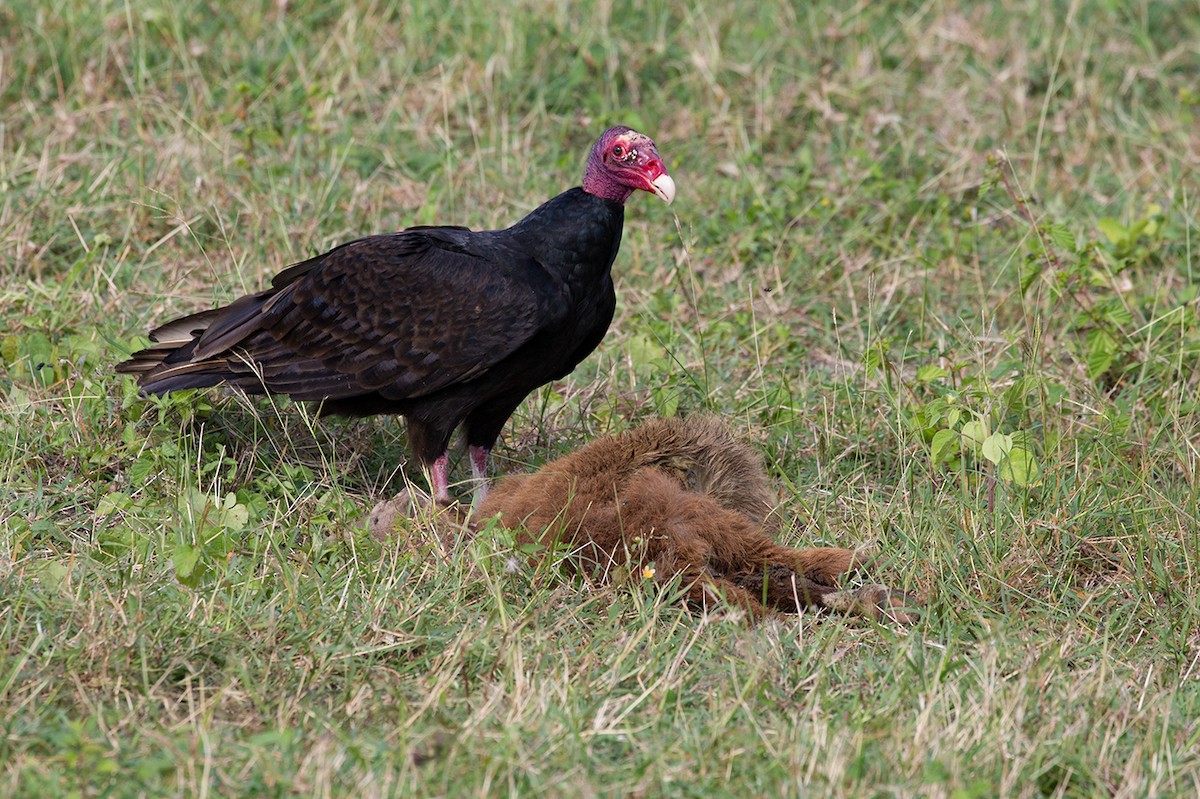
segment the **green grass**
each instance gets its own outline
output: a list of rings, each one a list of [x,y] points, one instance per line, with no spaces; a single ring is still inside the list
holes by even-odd
[[[1190,796],[1200,789],[1200,225],[1200,3],[1139,0],[757,4],[404,2],[197,4],[15,0],[0,10],[0,795],[18,796]],[[569,378],[530,398],[511,421],[498,452],[503,470],[522,470],[654,414],[718,411],[764,452],[794,525],[789,544],[878,542],[884,555],[869,577],[926,595],[927,616],[910,630],[814,616],[752,628],[722,614],[700,618],[645,584],[591,590],[555,571],[530,573],[501,536],[442,551],[419,523],[383,547],[365,533],[365,510],[415,477],[394,421],[316,421],[304,407],[206,392],[143,401],[112,369],[152,324],[259,287],[280,267],[354,236],[426,222],[503,226],[579,179],[585,150],[604,125],[626,122],[654,136],[680,188],[675,206],[633,197],[617,271],[619,314],[603,346]]]

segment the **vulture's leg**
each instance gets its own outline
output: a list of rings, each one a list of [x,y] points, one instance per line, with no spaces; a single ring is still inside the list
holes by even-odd
[[[468,445],[468,451],[471,467],[474,492],[472,504],[473,508],[478,508],[483,502],[489,490],[488,471],[488,463],[490,452],[490,447],[478,445]]]
[[[430,486],[432,500],[436,504],[445,506],[451,504],[448,470],[449,464],[449,444],[453,428],[452,424],[448,429],[433,422],[427,422],[417,418],[405,416],[410,449],[424,470]]]
[[[427,469],[427,475],[431,488],[432,497],[435,502],[444,505],[450,503],[448,468],[449,457],[448,452],[442,452]]]
[[[513,395],[507,395],[492,399],[485,404],[474,409],[466,418],[464,424],[474,486],[474,494],[472,506],[476,508],[481,505],[489,490],[488,473],[488,462],[490,454],[503,429],[506,422],[524,398],[524,391]]]

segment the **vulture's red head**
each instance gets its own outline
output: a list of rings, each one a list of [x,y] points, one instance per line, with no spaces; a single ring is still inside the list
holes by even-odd
[[[636,190],[649,191],[670,204],[675,196],[675,186],[665,167],[653,141],[647,136],[624,126],[616,126],[605,131],[592,148],[585,171],[583,189],[590,194],[623,203]]]

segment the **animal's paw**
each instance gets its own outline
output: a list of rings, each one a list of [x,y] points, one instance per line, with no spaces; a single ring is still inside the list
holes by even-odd
[[[843,590],[824,595],[821,599],[823,605],[831,610],[848,614],[865,616],[880,621],[891,621],[904,624],[915,623],[919,617],[919,608],[922,603],[918,597],[886,586],[874,584],[867,584],[855,589]]]

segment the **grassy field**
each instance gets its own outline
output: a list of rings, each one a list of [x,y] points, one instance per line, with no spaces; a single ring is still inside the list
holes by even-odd
[[[13,0],[0,9],[0,796],[929,796],[1196,796],[1200,779],[1200,3],[1111,0],[886,3],[510,2],[201,3]],[[502,471],[522,470],[653,415],[720,412],[765,455],[793,525],[788,544],[877,542],[883,555],[869,577],[927,597],[925,618],[909,629],[816,615],[752,628],[728,614],[696,615],[649,582],[592,590],[559,573],[511,568],[512,543],[492,534],[443,552],[419,523],[382,546],[365,532],[365,511],[412,479],[401,427],[391,420],[316,420],[305,407],[201,391],[145,401],[113,369],[155,322],[254,290],[285,265],[360,234],[435,222],[502,227],[580,179],[585,150],[607,124],[629,123],[655,138],[679,187],[674,206],[634,196],[617,265],[618,316],[604,344],[569,378],[529,398],[510,423],[497,451]]]

